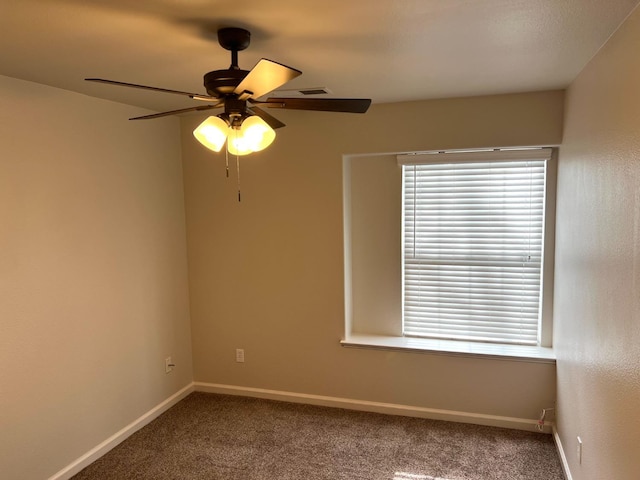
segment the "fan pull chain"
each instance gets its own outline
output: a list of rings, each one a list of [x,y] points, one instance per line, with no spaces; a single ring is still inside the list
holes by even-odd
[[[226,177],[229,178],[229,161],[228,154],[229,156],[228,148],[226,148],[225,151],[226,170]]]
[[[241,202],[241,196],[240,177],[240,158],[237,154],[236,158],[237,174],[238,195],[238,202]]]

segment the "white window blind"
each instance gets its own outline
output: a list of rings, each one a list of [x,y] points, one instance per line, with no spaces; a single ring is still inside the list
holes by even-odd
[[[531,345],[538,345],[539,339],[546,161],[550,158],[551,149],[427,154],[398,157],[403,170],[403,335],[410,336]]]

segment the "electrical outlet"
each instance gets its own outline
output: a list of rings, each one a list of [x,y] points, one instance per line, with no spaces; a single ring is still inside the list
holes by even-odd
[[[245,360],[244,349],[236,349],[236,362],[240,363],[244,363]]]
[[[170,373],[173,369],[175,366],[176,365],[172,362],[172,358],[171,357],[167,357],[165,360],[165,373]]]
[[[577,452],[576,450],[578,462],[580,464],[582,463],[583,445],[582,439],[581,439],[579,435],[577,438]]]

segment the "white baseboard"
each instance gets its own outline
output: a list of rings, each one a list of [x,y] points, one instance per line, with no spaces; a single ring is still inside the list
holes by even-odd
[[[145,426],[194,391],[243,396],[338,408],[387,414],[474,424],[530,431],[536,431],[537,420],[446,410],[343,398],[230,385],[195,382],[188,385],[98,445],[52,476],[47,480],[67,480],[104,455],[137,431]],[[572,479],[561,442],[554,425],[545,421],[544,432],[553,434],[567,480]]]
[[[101,443],[49,478],[48,480],[67,480],[93,462],[104,455],[137,431],[149,423],[194,391],[194,384],[191,383],[125,427]]]
[[[555,443],[560,457],[561,463],[566,480],[572,480],[572,476],[570,470],[565,452],[560,438],[557,429],[555,425],[553,425],[552,432]]]
[[[229,385],[194,382],[195,391],[243,396],[308,404],[388,414],[457,422],[531,431],[536,431],[537,420],[437,409],[343,398],[281,391]],[[551,433],[551,423],[545,421],[544,432]]]

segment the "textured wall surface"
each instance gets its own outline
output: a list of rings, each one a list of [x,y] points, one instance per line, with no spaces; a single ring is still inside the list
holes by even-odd
[[[39,480],[50,477],[192,381],[182,174],[178,120],[132,125],[127,118],[143,110],[10,78],[0,77],[0,290],[0,476],[6,479]],[[164,373],[164,358],[170,354],[179,366],[169,376]]]
[[[640,11],[636,10],[585,69],[568,90],[564,141],[560,154],[558,183],[555,294],[555,344],[558,360],[558,430],[574,480],[635,479],[640,477],[640,416],[638,409],[640,402],[640,89],[640,64],[637,59],[640,42]],[[576,454],[577,436],[583,440],[583,457],[580,465]]]
[[[542,408],[554,403],[554,365],[409,353],[342,348],[339,343],[344,333],[343,155],[451,148],[558,144],[561,139],[564,93],[555,91],[533,94],[457,99],[374,106],[365,116],[316,112],[273,112],[287,124],[267,151],[241,159],[242,203],[237,203],[235,166],[229,179],[225,178],[224,156],[207,151],[193,139],[192,131],[202,119],[184,116],[182,124],[195,380],[199,381],[521,418],[535,419]],[[245,348],[246,363],[235,363],[235,348]],[[397,259],[397,251],[387,253]]]

